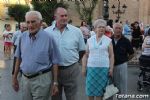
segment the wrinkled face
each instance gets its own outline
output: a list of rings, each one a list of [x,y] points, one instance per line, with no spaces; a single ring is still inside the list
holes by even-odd
[[[113,27],[114,31],[114,36],[120,36],[122,33],[122,26],[120,25],[116,25]]]
[[[63,8],[58,8],[56,12],[55,16],[57,23],[58,24],[62,26],[67,25],[68,21],[68,16],[67,11]]]
[[[106,29],[106,27],[104,26],[99,26],[95,27],[95,30],[96,34],[100,34],[101,35],[105,33]]]
[[[38,32],[41,27],[42,21],[40,19],[39,20],[37,16],[33,15],[29,15],[27,16],[26,17],[27,28],[28,28],[30,34],[34,34]]]

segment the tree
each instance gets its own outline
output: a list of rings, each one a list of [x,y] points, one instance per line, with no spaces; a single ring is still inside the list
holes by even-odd
[[[14,18],[16,22],[17,20],[18,24],[19,26],[20,24],[20,22],[25,21],[25,13],[30,10],[29,6],[25,5],[18,4],[14,4],[9,6],[8,7],[8,14],[9,16]]]
[[[43,17],[43,21],[45,21],[48,25],[52,25],[51,24],[54,19],[54,15],[53,17],[54,13],[55,8],[59,7],[57,6],[62,7],[66,7],[64,8],[68,7],[64,4],[62,3],[64,2],[58,3],[57,0],[46,0],[40,1],[42,0],[32,0],[32,4],[35,11],[36,10],[40,12],[41,12],[41,13]]]
[[[81,1],[77,0],[75,1],[76,7],[76,9],[80,16],[80,19],[83,20],[87,21],[87,22],[91,27],[92,23],[93,11],[96,6],[98,0],[79,0]]]
[[[5,12],[3,11],[5,11],[4,6],[3,4],[0,4],[0,10],[1,8],[0,13],[0,19],[1,21],[4,17]]]

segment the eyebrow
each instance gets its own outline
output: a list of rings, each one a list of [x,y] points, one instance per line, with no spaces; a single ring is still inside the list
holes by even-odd
[[[30,21],[26,21],[27,24],[31,23],[35,23],[36,21],[37,20],[32,20]]]

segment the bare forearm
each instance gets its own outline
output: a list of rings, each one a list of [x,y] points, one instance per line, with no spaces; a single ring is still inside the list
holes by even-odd
[[[21,60],[17,58],[16,57],[15,67],[14,76],[13,74],[14,78],[17,78],[18,72],[19,74]]]
[[[53,73],[53,81],[56,82],[58,81],[58,65],[53,65],[52,69]]]
[[[87,64],[87,59],[88,57],[86,53],[83,57],[82,62],[82,69],[84,69],[85,71]]]

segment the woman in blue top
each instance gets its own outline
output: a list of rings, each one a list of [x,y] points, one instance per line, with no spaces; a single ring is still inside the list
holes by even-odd
[[[106,21],[101,19],[99,19],[95,21],[93,27],[94,25],[95,33],[97,34],[88,39],[87,43],[87,47],[86,52],[82,60],[82,72],[86,77],[86,94],[89,98],[89,100],[94,100],[94,97],[96,97],[96,100],[102,100],[103,95],[105,90],[109,75],[110,76],[112,76],[113,72],[114,60],[113,47],[111,41],[111,39],[104,35],[106,28]]]

